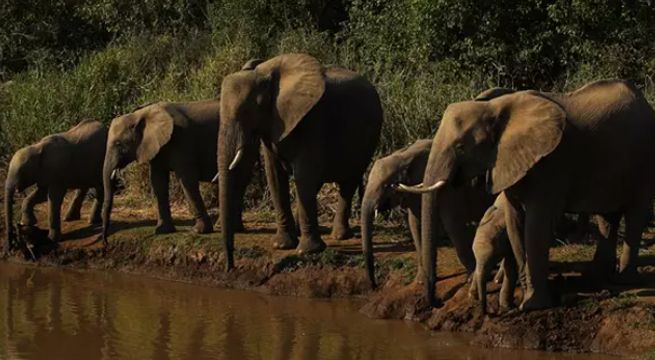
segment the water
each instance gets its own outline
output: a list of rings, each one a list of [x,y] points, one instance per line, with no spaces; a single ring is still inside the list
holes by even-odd
[[[208,288],[108,272],[85,272],[52,268],[37,268],[0,262],[0,359],[320,359],[596,359],[605,357],[487,349],[467,346],[467,337],[447,334],[431,334],[415,324],[397,321],[370,320],[357,312],[357,305],[349,301],[332,300],[328,301],[267,296],[255,293]]]

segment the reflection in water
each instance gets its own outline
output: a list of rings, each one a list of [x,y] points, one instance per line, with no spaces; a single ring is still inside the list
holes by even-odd
[[[230,291],[155,280],[113,273],[83,272],[50,268],[36,268],[0,263],[0,359],[303,359],[517,359],[529,357],[539,359],[598,359],[602,357],[480,349],[466,346],[466,341],[460,337],[442,334],[432,335],[415,325],[403,322],[370,320],[359,314],[355,305],[346,301],[324,301],[266,296],[248,292]]]

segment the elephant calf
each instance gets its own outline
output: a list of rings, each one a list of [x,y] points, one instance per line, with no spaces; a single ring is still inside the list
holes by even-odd
[[[103,198],[102,167],[107,137],[107,129],[98,121],[85,120],[66,132],[47,136],[37,143],[20,149],[15,153],[10,162],[5,185],[5,209],[7,237],[4,251],[9,250],[14,239],[13,208],[14,194],[36,184],[36,189],[23,201],[21,223],[25,225],[33,225],[37,222],[33,210],[35,205],[48,200],[49,231],[48,238],[53,241],[57,241],[61,238],[60,219],[60,208],[67,190],[72,189],[79,189],[66,215],[65,220],[80,219],[80,210],[85,194],[89,188],[96,188],[96,201],[90,217],[90,223],[100,223],[100,211]]]
[[[104,160],[103,179],[107,200],[104,204],[102,213],[103,227],[102,239],[106,244],[113,201],[111,182],[118,171],[132,162],[149,163],[151,185],[156,198],[158,210],[158,220],[155,233],[160,234],[174,232],[169,200],[169,183],[170,171],[174,172],[180,181],[188,204],[195,219],[194,231],[201,233],[211,232],[213,228],[199,190],[199,181],[210,181],[217,174],[217,136],[219,128],[219,99],[181,103],[162,102],[146,105],[112,120],[109,131],[106,155]],[[235,171],[239,180],[235,190],[240,200],[247,185],[252,168],[258,156],[258,143],[250,143],[244,149],[243,161]],[[241,202],[238,206],[237,228],[242,228],[241,217]]]
[[[503,279],[499,299],[500,309],[509,309],[513,304],[513,296],[517,279],[517,266],[506,231],[505,220],[505,204],[504,193],[501,193],[491,207],[486,211],[477,228],[472,247],[476,263],[476,267],[471,285],[470,295],[479,300],[482,310],[486,313],[486,284],[493,267],[502,259],[502,267]]]
[[[370,283],[375,287],[374,262],[372,248],[372,233],[374,214],[399,206],[407,210],[409,227],[417,253],[417,280],[421,282],[424,276],[423,271],[420,240],[421,196],[414,194],[396,191],[395,185],[399,183],[419,183],[424,175],[426,165],[432,144],[432,140],[418,140],[413,144],[376,161],[371,169],[362,202],[361,220],[362,232],[362,244]],[[445,204],[439,214],[439,220],[455,247],[459,260],[470,274],[474,269],[474,261],[471,249],[474,227],[469,225],[478,221],[494,198],[486,193],[482,182],[473,182],[464,186],[450,189],[444,197]]]

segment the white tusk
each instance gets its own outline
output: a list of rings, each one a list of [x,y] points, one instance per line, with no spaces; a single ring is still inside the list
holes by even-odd
[[[116,178],[120,175],[120,171],[118,169],[114,169],[111,174],[110,177],[111,181],[116,180]]]
[[[241,159],[243,155],[243,150],[241,149],[239,150],[238,150],[235,156],[228,169],[231,170],[238,164]]]
[[[218,181],[219,175],[218,171],[211,181],[212,184],[216,184]]]
[[[417,194],[421,194],[431,192],[436,190],[440,188],[446,184],[446,181],[441,180],[426,188],[423,184],[419,184],[415,186],[408,186],[404,184],[398,184],[397,189],[398,191]]]
[[[375,208],[374,213],[374,218],[378,218],[379,213],[377,208]]]

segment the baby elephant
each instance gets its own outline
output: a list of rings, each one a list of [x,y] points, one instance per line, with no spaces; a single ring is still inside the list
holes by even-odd
[[[518,277],[517,266],[506,231],[505,220],[505,196],[502,192],[493,204],[485,213],[477,228],[473,243],[473,251],[476,262],[476,268],[470,290],[471,297],[476,298],[480,301],[480,305],[485,314],[487,308],[486,297],[487,293],[486,284],[490,274],[495,265],[502,259],[503,280],[499,298],[500,309],[508,309],[513,306],[513,298],[516,282]]]
[[[85,195],[89,188],[96,188],[96,201],[90,219],[90,223],[100,223],[100,214],[103,197],[102,169],[107,137],[107,129],[98,121],[85,120],[66,132],[47,136],[37,143],[18,150],[10,161],[5,187],[6,242],[3,247],[6,252],[10,249],[14,240],[13,207],[15,191],[23,192],[26,188],[36,184],[36,189],[23,201],[21,223],[25,225],[34,225],[37,221],[33,210],[35,205],[48,200],[49,233],[48,238],[53,241],[57,241],[61,238],[60,217],[60,207],[68,189],[79,189],[64,219],[68,220],[79,219],[81,206]]]

